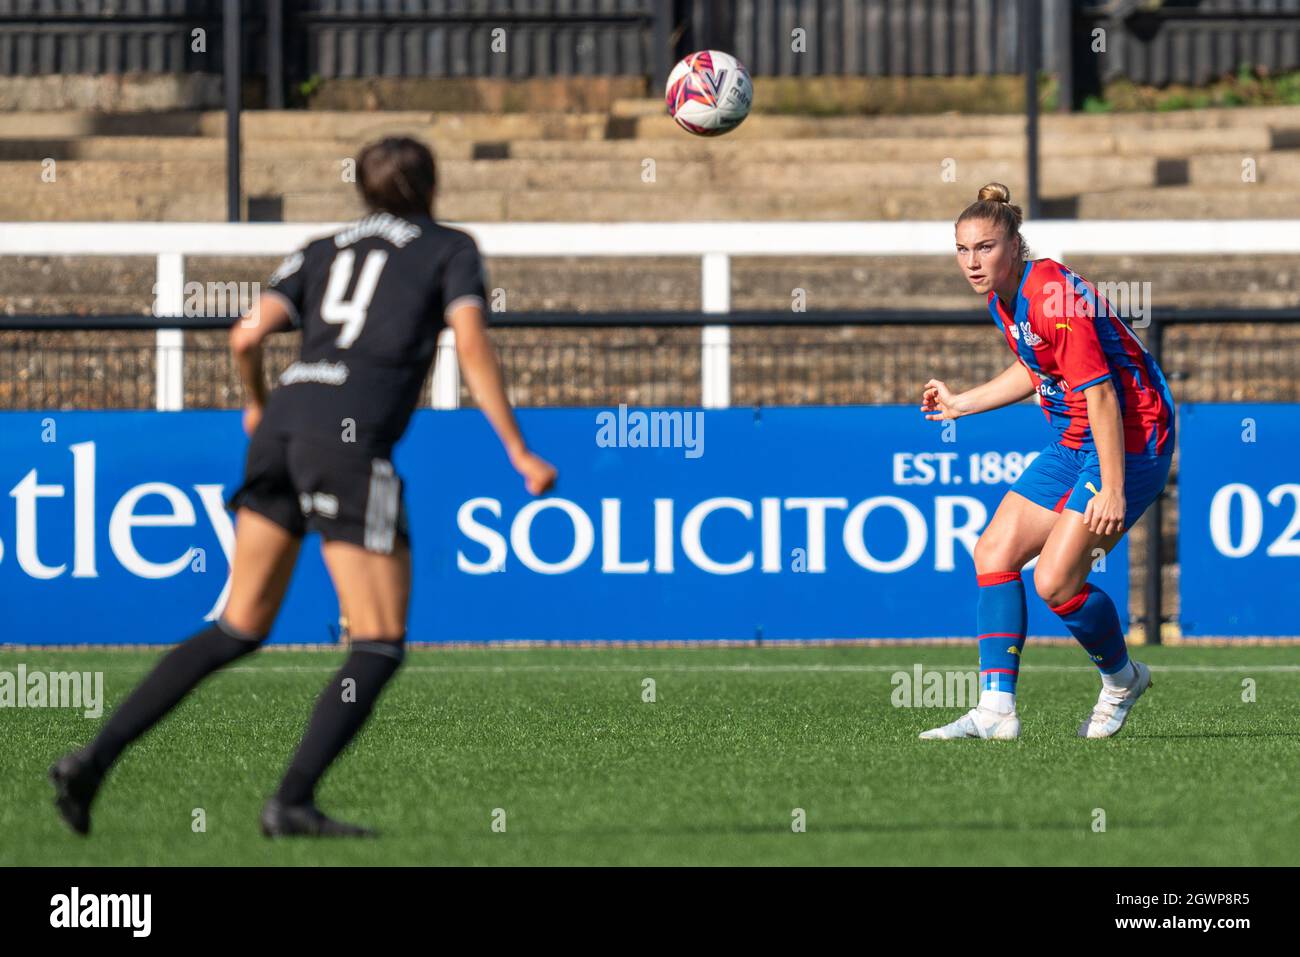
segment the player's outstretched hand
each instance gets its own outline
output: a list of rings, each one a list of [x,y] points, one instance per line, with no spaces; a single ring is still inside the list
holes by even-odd
[[[924,386],[922,402],[920,408],[926,415],[927,420],[934,421],[957,418],[962,414],[957,407],[956,397],[943,381],[931,378]]]
[[[255,404],[250,404],[245,407],[243,413],[243,426],[247,436],[252,437],[261,421],[263,413],[263,407]]]
[[[534,495],[544,495],[554,487],[558,474],[556,468],[548,462],[530,451],[524,451],[513,458],[512,463],[524,480],[527,490]]]

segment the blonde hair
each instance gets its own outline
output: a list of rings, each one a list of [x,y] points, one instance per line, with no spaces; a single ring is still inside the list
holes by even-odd
[[[1011,203],[1011,194],[1009,188],[1002,183],[992,182],[982,187],[978,193],[976,201],[970,204],[959,216],[955,222],[955,226],[967,220],[986,220],[992,222],[1009,238],[1016,238],[1019,242],[1020,258],[1022,262],[1030,259],[1030,251],[1028,245],[1020,231],[1023,220],[1022,208]]]

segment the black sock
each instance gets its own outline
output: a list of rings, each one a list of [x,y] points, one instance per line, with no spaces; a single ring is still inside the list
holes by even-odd
[[[300,805],[312,802],[316,784],[329,766],[365,723],[384,687],[401,665],[405,653],[403,640],[391,641],[353,639],[348,658],[318,699],[305,734],[277,792],[277,798],[285,804]],[[345,680],[353,683],[345,688]]]
[[[83,752],[100,775],[105,773],[127,745],[143,734],[174,707],[183,697],[213,671],[257,649],[264,637],[245,635],[219,621],[187,639],[166,654],[150,673],[112,714],[95,739]]]

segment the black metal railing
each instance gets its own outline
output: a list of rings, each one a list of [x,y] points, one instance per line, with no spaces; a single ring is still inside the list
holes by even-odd
[[[241,72],[264,81],[266,106],[280,108],[295,85],[314,78],[605,75],[648,76],[658,90],[672,63],[691,50],[712,47],[732,51],[757,76],[986,76],[1024,73],[1026,35],[1036,38],[1044,69],[1059,76],[1062,109],[1077,108],[1108,79],[1123,77],[1142,84],[1202,84],[1250,64],[1275,74],[1300,68],[1300,13],[1293,4],[1252,0],[1185,0],[1153,4],[1144,0],[878,0],[854,4],[833,0],[635,0],[614,4],[537,4],[527,0],[469,0],[462,2],[359,0],[346,4],[307,0],[239,3]],[[103,0],[46,0],[39,4],[0,4],[0,75],[172,73],[220,73],[224,48],[221,0],[124,4]],[[498,29],[510,33],[509,57],[492,54]],[[790,42],[796,26],[809,38],[803,49]],[[193,43],[194,29],[205,31],[205,45]]]

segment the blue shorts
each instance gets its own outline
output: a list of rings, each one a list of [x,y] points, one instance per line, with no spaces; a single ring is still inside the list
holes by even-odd
[[[1055,442],[1041,451],[1012,486],[1012,490],[1033,502],[1056,512],[1066,509],[1083,513],[1088,502],[1102,485],[1098,455],[1095,451],[1074,450]],[[1156,456],[1126,453],[1124,487],[1126,506],[1124,530],[1130,529],[1165,487],[1173,455]]]

